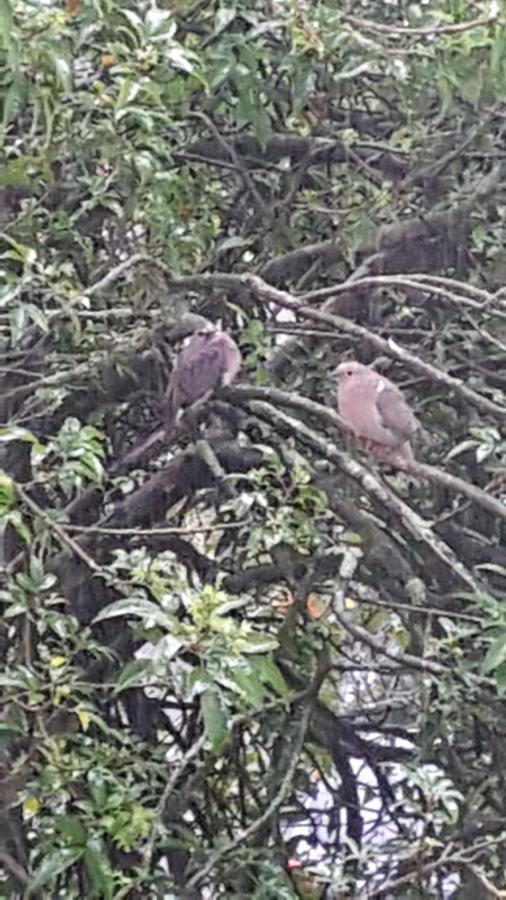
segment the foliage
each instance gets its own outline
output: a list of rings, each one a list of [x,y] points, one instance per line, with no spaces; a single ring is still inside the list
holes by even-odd
[[[1,543],[0,894],[13,897],[118,898],[398,898],[498,896],[505,888],[504,698],[506,681],[505,425],[504,172],[503,154],[506,28],[499,7],[484,0],[401,4],[279,0],[149,2],[105,0],[0,0],[0,503]],[[344,356],[376,364],[404,388],[427,434],[412,477],[365,456],[349,444],[327,412],[334,407],[333,367]],[[198,427],[216,462],[203,457],[190,422],[169,446],[158,437],[163,393],[175,354],[174,326],[188,309],[221,321],[240,343],[245,363],[238,384],[207,405]]]

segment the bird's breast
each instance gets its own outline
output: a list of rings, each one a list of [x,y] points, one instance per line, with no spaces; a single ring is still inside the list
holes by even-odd
[[[339,412],[344,420],[356,433],[363,434],[367,434],[367,428],[373,424],[371,420],[374,412],[370,389],[365,388],[359,385],[345,384],[338,387],[338,402]]]

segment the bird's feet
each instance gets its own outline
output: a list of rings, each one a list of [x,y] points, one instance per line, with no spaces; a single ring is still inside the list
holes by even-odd
[[[391,457],[392,453],[392,448],[380,443],[370,441],[370,452],[375,455],[385,457]]]
[[[385,445],[359,435],[356,435],[356,442],[358,447],[366,452],[379,456],[386,456],[391,455],[391,449]]]

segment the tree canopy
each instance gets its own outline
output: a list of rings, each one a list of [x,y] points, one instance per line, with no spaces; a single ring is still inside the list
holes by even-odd
[[[506,887],[506,788],[504,782],[506,659],[506,358],[505,231],[506,27],[501,4],[482,0],[415,2],[256,0],[65,0],[0,0],[0,503],[1,541],[0,894],[7,897],[323,899],[503,898]],[[334,367],[345,358],[372,364],[402,388],[422,426],[414,463],[383,462],[357,449],[336,412]],[[242,373],[165,440],[160,410],[187,311],[221,322],[242,348]]]

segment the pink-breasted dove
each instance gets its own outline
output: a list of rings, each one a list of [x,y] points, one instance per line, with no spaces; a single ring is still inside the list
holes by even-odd
[[[359,444],[365,449],[381,455],[391,455],[395,453],[409,460],[414,458],[411,442],[417,429],[417,422],[401,391],[394,383],[371,368],[356,361],[342,362],[335,371],[338,379],[337,399],[339,412],[344,422],[354,434]]]
[[[198,401],[208,399],[218,388],[230,385],[240,369],[242,358],[238,347],[233,338],[209,321],[204,321],[193,334],[189,341],[183,348],[178,357],[170,378],[164,401],[164,415],[167,437],[172,434],[182,411]]]

